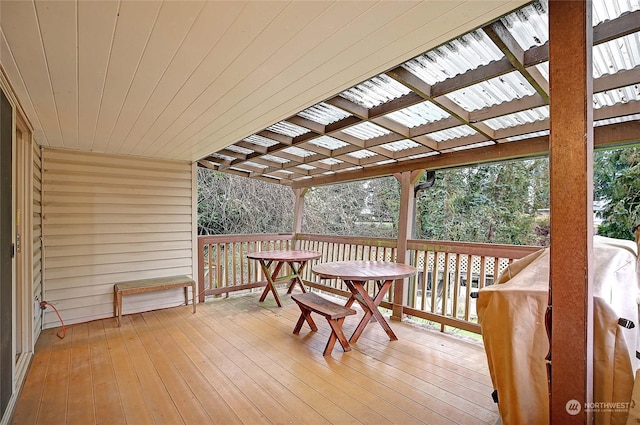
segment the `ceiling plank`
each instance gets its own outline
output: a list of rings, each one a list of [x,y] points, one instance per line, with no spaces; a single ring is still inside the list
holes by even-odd
[[[78,69],[76,65],[78,61],[76,45],[77,28],[76,11],[77,2],[61,2],[45,3],[37,2],[34,3],[40,28],[51,86],[57,111],[57,117],[62,138],[62,144],[64,148],[79,149],[78,122],[79,109],[78,102]],[[74,111],[70,114],[61,114],[60,111]]]
[[[105,152],[107,148],[109,137],[116,123],[136,75],[137,70],[154,27],[162,2],[121,2],[119,9],[103,86],[100,90],[102,94],[99,111],[90,150]]]

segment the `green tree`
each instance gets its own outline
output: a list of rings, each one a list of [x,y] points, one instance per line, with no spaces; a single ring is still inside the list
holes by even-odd
[[[478,166],[463,169],[439,171],[433,187],[420,192],[418,199],[420,214],[420,237],[424,239],[516,244],[546,244],[546,238],[541,239],[537,231],[537,211],[548,199],[548,160],[538,159]]]
[[[640,223],[640,148],[632,147],[606,151],[597,152],[594,164],[594,197],[599,200],[605,201],[606,205],[599,214],[603,221],[598,230],[598,234],[614,238],[634,240],[634,236],[631,230]]]

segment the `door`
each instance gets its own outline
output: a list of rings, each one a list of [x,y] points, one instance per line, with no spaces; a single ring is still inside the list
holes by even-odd
[[[0,89],[0,418],[4,413],[12,395],[13,383],[14,358],[12,341],[13,315],[13,262],[14,249],[12,238],[13,227],[12,212],[12,141],[13,113],[12,106],[4,93]]]

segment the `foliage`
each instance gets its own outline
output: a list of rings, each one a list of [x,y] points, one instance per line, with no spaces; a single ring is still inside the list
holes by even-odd
[[[293,228],[293,214],[294,198],[293,191],[288,187],[254,179],[246,178],[218,172],[203,168],[198,168],[198,234],[274,233],[291,232]]]
[[[548,245],[549,237],[549,218],[540,212],[549,207],[549,166],[547,158],[437,171],[435,185],[419,192],[416,198],[416,237],[422,239],[514,244]],[[200,234],[267,233],[292,232],[294,198],[291,188],[256,180],[233,176],[199,168],[198,214]],[[302,231],[308,233],[381,237],[397,237],[401,186],[393,176],[377,179],[310,188],[306,194]],[[611,237],[633,239],[630,229],[640,222],[640,147],[596,152],[594,167],[594,193],[596,199],[609,201],[600,213],[604,220],[597,233]]]
[[[308,233],[361,236],[394,237],[397,233],[397,223],[399,204],[399,186],[394,178],[382,178],[366,181],[358,181],[334,185],[310,188],[305,195],[305,210],[303,222],[303,232]]]
[[[548,206],[548,161],[544,159],[531,160],[478,166],[462,169],[438,171],[434,186],[419,193],[418,197],[420,238],[425,239],[514,244],[547,244],[548,240],[544,230],[545,222],[537,219],[537,210]]]
[[[608,202],[600,213],[603,221],[598,230],[598,234],[609,237],[633,240],[634,236],[631,229],[640,223],[640,147],[629,148],[598,152],[594,162],[594,197]]]

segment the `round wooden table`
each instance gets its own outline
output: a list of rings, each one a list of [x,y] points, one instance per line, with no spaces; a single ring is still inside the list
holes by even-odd
[[[270,251],[263,251],[247,254],[247,258],[256,260],[259,262],[267,280],[266,286],[259,300],[260,302],[264,301],[269,291],[273,293],[275,299],[278,306],[282,306],[275,287],[275,283],[287,280],[292,280],[287,293],[291,293],[297,282],[299,284],[303,292],[306,292],[300,276],[307,262],[321,257],[322,253],[317,251],[295,250],[274,250]],[[279,272],[285,264],[289,264],[292,274],[286,276],[278,277]],[[270,272],[271,264],[274,264],[273,270]]]
[[[337,278],[342,280],[353,294],[346,303],[346,307],[350,307],[355,301],[359,302],[365,313],[349,342],[354,344],[362,333],[372,317],[381,325],[391,340],[397,340],[397,336],[377,308],[391,286],[394,280],[406,278],[415,275],[416,269],[412,266],[393,262],[373,261],[340,261],[316,264],[312,267],[313,272],[323,278]],[[378,292],[374,297],[370,296],[364,285],[370,280],[375,282],[378,288]]]

